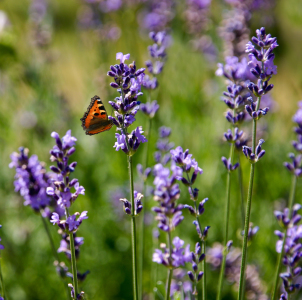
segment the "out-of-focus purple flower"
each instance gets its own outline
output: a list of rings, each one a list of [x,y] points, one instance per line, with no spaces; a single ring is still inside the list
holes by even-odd
[[[110,11],[115,11],[121,8],[122,4],[122,0],[104,0],[100,2],[100,9],[105,13],[112,12]]]
[[[186,8],[184,12],[184,18],[185,18],[188,31],[193,37],[191,43],[195,49],[201,51],[205,55],[208,60],[212,62],[216,61],[217,55],[217,50],[212,41],[211,37],[205,34],[209,27],[210,20],[209,19],[210,9],[211,0],[186,0]]]
[[[65,254],[70,261],[71,257],[71,253],[70,248],[69,235],[65,233],[62,233],[62,238],[60,243],[60,247],[58,249],[58,253],[62,253],[61,252],[65,253]],[[76,233],[74,232],[73,234],[74,238],[75,254],[77,259],[79,257],[80,251],[80,246],[84,244],[84,238],[82,237],[76,237]]]
[[[39,161],[37,156],[35,154],[28,158],[28,149],[21,147],[19,149],[20,153],[12,152],[11,159],[12,161],[9,165],[10,168],[15,168],[16,172],[14,184],[16,193],[17,191],[24,199],[24,205],[29,205],[37,212],[44,209],[50,205],[54,206],[54,204],[51,200],[51,198],[47,195],[46,190],[48,186],[52,185],[52,179],[56,178],[55,174],[46,173],[45,165]]]
[[[34,45],[38,47],[43,48],[49,45],[51,41],[52,37],[52,28],[50,20],[50,16],[48,14],[48,4],[46,0],[32,0],[29,9],[30,30],[31,40]]]
[[[293,153],[290,153],[289,156],[290,159],[292,159],[292,163],[285,162],[284,165],[289,171],[295,175],[295,176],[300,177],[302,176],[302,168],[301,166],[302,156],[300,155],[295,156]],[[300,145],[295,141],[293,143],[296,150],[300,149]],[[302,148],[302,146],[300,151],[301,153]]]
[[[238,82],[243,82],[249,80],[255,80],[255,76],[250,72],[250,67],[249,69],[247,58],[243,57],[240,62],[237,56],[227,56],[225,60],[225,64],[224,65],[220,63],[218,65],[218,69],[217,69],[215,74],[218,76],[223,76],[229,80],[234,83]]]
[[[168,247],[167,249],[166,245],[162,245],[162,250],[156,249],[155,248],[155,252],[153,255],[153,262],[155,262],[159,264],[161,264],[169,268],[176,268],[180,266],[184,266],[185,263],[191,261],[191,253],[189,249],[190,247],[189,243],[184,249],[184,241],[178,238],[180,237],[175,237],[173,240],[174,249],[173,247],[172,251],[171,256],[170,258],[170,253]]]
[[[175,1],[171,0],[164,0],[160,1],[150,1],[149,6],[146,11],[142,12],[140,16],[141,20],[137,20],[143,27],[149,31],[154,31],[156,32],[161,31],[167,28],[168,27],[168,23],[173,19],[174,15],[174,11]]]
[[[158,87],[158,82],[155,76],[161,73],[163,69],[166,56],[166,48],[170,45],[171,41],[171,37],[164,30],[159,32],[150,32],[149,36],[153,40],[154,44],[149,46],[148,47],[149,53],[152,59],[145,62],[148,72],[152,75],[152,79],[148,75],[144,78],[143,82],[143,86],[147,89],[154,89]]]
[[[140,106],[140,110],[150,118],[152,118],[156,115],[155,114],[159,108],[159,106],[156,100],[153,101],[145,104],[141,103]]]
[[[263,282],[261,281],[258,269],[255,265],[247,265],[246,272],[246,280],[245,284],[246,292],[246,298],[255,299],[268,300],[268,297],[266,295],[266,288]],[[225,275],[227,279],[231,284],[235,283],[236,289],[238,289],[240,268],[241,262],[241,249],[232,247],[232,248],[228,250],[226,257]],[[209,263],[215,270],[219,270],[222,262],[223,256],[223,252],[225,248],[219,243],[214,243],[212,247],[207,249],[207,253],[206,257],[207,263]]]
[[[156,163],[162,163],[160,164],[165,165],[171,160],[171,156],[170,151],[174,146],[174,143],[170,142],[169,141],[169,137],[171,133],[171,129],[163,126],[159,128],[159,138],[156,144],[156,148],[157,150],[154,154],[154,156]]]
[[[173,278],[171,284],[170,295],[171,297],[175,296],[175,293],[184,293],[185,297],[184,296],[184,300],[189,300],[191,296],[192,290],[192,282],[189,280],[187,280],[187,275],[186,271],[182,268],[181,267],[173,270]]]

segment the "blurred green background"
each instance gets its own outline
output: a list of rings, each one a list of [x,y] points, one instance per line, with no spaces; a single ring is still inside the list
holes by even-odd
[[[111,40],[88,30],[80,30],[77,19],[84,3],[78,0],[70,1],[50,0],[45,24],[52,30],[51,41],[44,47],[37,47],[32,36],[33,27],[29,19],[29,1],[11,0],[1,0],[0,8],[7,16],[9,23],[0,33],[0,204],[0,222],[3,226],[0,233],[5,249],[1,252],[3,272],[8,298],[16,300],[66,299],[63,287],[53,265],[53,256],[39,215],[34,214],[31,208],[23,206],[23,199],[13,190],[14,170],[8,168],[11,153],[21,146],[26,147],[49,167],[49,152],[55,141],[49,136],[53,130],[63,136],[69,128],[77,139],[77,150],[73,158],[78,164],[74,175],[86,189],[86,196],[80,196],[72,208],[72,212],[88,210],[89,219],[83,222],[77,236],[85,237],[77,267],[82,272],[90,269],[90,274],[81,286],[89,299],[132,299],[130,219],[116,211],[122,211],[121,203],[111,201],[111,192],[123,187],[127,192],[128,180],[126,157],[123,152],[116,152],[113,147],[115,141],[114,130],[93,136],[85,136],[80,120],[95,93],[101,97],[109,114],[111,109],[107,102],[117,96],[109,86],[110,80],[106,75],[111,65],[116,63],[115,52],[130,53],[138,68],[143,66],[148,57],[147,46],[152,43],[138,25],[137,17],[144,4],[126,6],[121,10],[103,15],[104,22],[117,24],[121,30],[119,39]],[[168,51],[168,59],[163,73],[159,78],[160,88],[156,97],[161,107],[153,123],[150,150],[154,151],[159,127],[164,125],[172,128],[171,142],[189,149],[205,173],[196,182],[201,198],[210,197],[201,224],[211,226],[208,241],[209,247],[216,241],[222,242],[224,229],[223,225],[226,172],[219,158],[228,155],[229,149],[221,137],[229,126],[224,117],[225,106],[220,100],[225,84],[222,78],[215,77],[216,64],[207,61],[203,54],[193,50],[181,13],[183,2],[179,0],[176,15],[171,24],[173,42]],[[301,98],[302,76],[302,2],[298,0],[279,0],[271,14],[274,21],[266,31],[277,37],[280,46],[276,52],[276,64],[279,72],[271,81],[276,85],[271,94],[276,102],[274,111],[266,116],[267,130],[264,136],[266,155],[257,165],[256,170],[251,220],[261,228],[249,250],[248,261],[259,266],[259,273],[270,292],[276,260],[274,229],[280,229],[272,212],[288,199],[291,176],[282,165],[287,158],[287,153],[292,151],[291,142],[294,138],[292,117]],[[236,175],[232,190],[230,235],[235,246],[242,247],[236,230],[240,227],[240,202]],[[213,0],[211,7],[211,33],[219,52],[218,62],[223,62],[222,43],[216,32],[223,12],[228,6],[222,1]],[[197,238],[191,216],[184,211],[185,219],[177,229],[176,234],[190,244],[192,250]],[[144,286],[148,288],[152,253],[151,229],[149,225],[146,247],[148,254],[144,276]],[[218,274],[209,267],[208,284],[208,299],[215,299]],[[256,12],[251,21],[251,33],[261,26],[261,16]],[[226,283],[224,299],[235,299],[237,293]],[[247,190],[249,165],[242,159],[244,185]],[[134,164],[142,163],[144,146],[134,155]],[[136,125],[146,126],[146,118],[138,113]],[[186,189],[182,187],[181,203],[189,203]],[[51,226],[51,232],[57,246],[60,242],[55,227]],[[159,265],[159,280],[166,280],[166,270]],[[296,201],[301,203],[301,182],[298,181]],[[149,209],[153,204],[149,198]],[[147,101],[144,94],[142,101]],[[160,240],[165,241],[163,234]]]

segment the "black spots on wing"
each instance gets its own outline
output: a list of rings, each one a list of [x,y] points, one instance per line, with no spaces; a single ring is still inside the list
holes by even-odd
[[[94,116],[98,116],[100,114],[98,113],[94,113]]]
[[[101,105],[97,107],[100,109],[101,110],[105,110],[104,105]]]
[[[100,113],[102,114],[100,115],[106,115],[106,112],[104,111]]]

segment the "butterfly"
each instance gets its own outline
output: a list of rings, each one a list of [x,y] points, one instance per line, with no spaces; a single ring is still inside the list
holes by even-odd
[[[95,97],[91,98],[91,102],[83,116],[80,120],[82,121],[82,126],[85,131],[86,135],[92,135],[108,130],[113,126],[112,121],[108,119],[108,116],[105,108],[103,104],[101,99],[97,96],[93,96]]]

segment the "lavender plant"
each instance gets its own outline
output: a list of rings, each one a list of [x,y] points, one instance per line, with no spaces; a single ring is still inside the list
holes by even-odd
[[[153,207],[153,211],[158,215],[154,218],[158,221],[158,228],[167,233],[167,246],[164,244],[164,253],[156,248],[152,261],[162,264],[168,268],[168,273],[166,287],[166,294],[165,299],[168,300],[170,295],[170,291],[172,278],[173,268],[183,265],[185,261],[191,261],[191,254],[183,254],[184,249],[182,247],[184,243],[177,236],[172,240],[175,247],[173,251],[171,232],[182,222],[183,218],[182,213],[183,205],[177,205],[176,202],[180,195],[179,185],[176,184],[177,176],[181,175],[181,170],[177,166],[172,167],[172,174],[170,177],[170,169],[166,168],[160,164],[154,166],[155,177],[154,182],[155,187],[154,196],[154,200],[158,202],[159,206]],[[189,251],[189,246],[187,246],[187,252]]]
[[[53,186],[53,181],[57,180],[57,175],[54,173],[46,173],[45,164],[39,161],[37,155],[28,156],[29,150],[20,146],[19,153],[15,152],[11,154],[11,162],[9,165],[10,168],[15,168],[16,171],[14,184],[15,188],[15,192],[19,192],[24,199],[24,205],[32,208],[35,213],[40,214],[42,222],[48,238],[54,256],[56,260],[54,263],[57,267],[58,273],[62,279],[65,287],[66,287],[65,277],[67,272],[57,253],[53,240],[47,224],[45,220],[47,217],[49,220],[54,211],[60,218],[64,215],[64,211],[47,193],[47,187]]]
[[[293,209],[293,204],[295,200],[295,196],[297,183],[297,179],[302,176],[302,172],[301,163],[302,155],[296,155],[290,152],[289,157],[292,161],[292,163],[285,162],[284,165],[287,169],[292,175],[292,181],[289,198],[288,207],[285,212],[287,214],[282,216],[280,212],[274,213],[279,220],[281,216],[286,217],[286,223],[287,223],[294,214]],[[283,240],[281,244],[279,241],[277,252],[279,253],[273,289],[272,299],[275,299],[277,291],[280,274],[281,263],[283,258],[283,254],[284,248],[286,244],[286,240],[290,229],[290,224],[281,224],[283,228],[283,232],[279,232],[279,237],[283,236]],[[297,136],[297,140],[293,141],[292,144],[295,150],[299,153],[301,153],[302,131],[302,102],[299,102],[299,108],[293,117],[293,121],[299,126],[294,129]],[[285,294],[284,297],[288,297]]]
[[[199,282],[203,276],[202,287],[202,299],[206,300],[206,266],[205,262],[206,242],[208,231],[211,226],[207,226],[202,230],[199,217],[203,214],[204,210],[204,204],[208,201],[208,197],[202,200],[197,207],[197,203],[199,194],[199,190],[193,187],[198,175],[203,173],[202,169],[198,165],[198,164],[189,152],[188,148],[184,153],[182,148],[179,146],[175,149],[170,151],[172,156],[172,160],[179,166],[180,171],[177,179],[181,181],[184,185],[188,187],[189,194],[192,201],[193,199],[194,207],[187,205],[183,206],[189,210],[189,212],[196,218],[193,222],[196,228],[196,230],[202,244],[201,248],[199,250],[200,244],[196,245],[195,249],[195,253],[192,251],[192,266],[195,276],[192,272],[188,272],[189,277],[194,284],[194,294],[197,295],[197,291],[196,287],[198,280]],[[202,268],[204,270],[198,273],[198,267],[196,255],[199,256],[198,262],[203,262]],[[199,252],[203,252],[201,256]],[[192,176],[190,173],[192,169]]]
[[[73,171],[74,173],[77,162],[69,163],[69,158],[75,151],[75,143],[77,139],[71,135],[71,129],[61,139],[58,133],[54,132],[50,135],[55,139],[56,144],[50,152],[51,156],[50,158],[52,162],[56,162],[56,166],[51,166],[50,169],[58,175],[52,186],[47,187],[47,195],[52,196],[59,207],[65,211],[65,216],[64,220],[57,212],[52,213],[50,222],[54,225],[57,224],[61,231],[64,241],[64,247],[65,251],[70,257],[71,261],[73,284],[68,285],[71,289],[71,295],[73,299],[84,299],[84,291],[79,292],[76,261],[76,248],[84,241],[75,238],[75,234],[84,219],[87,219],[87,211],[83,211],[80,215],[79,211],[71,215],[70,216],[69,207],[73,204],[80,194],[84,195],[85,191],[84,187],[79,185],[78,179],[75,178],[71,180],[70,176]],[[59,251],[62,251],[62,240]],[[73,194],[71,191],[72,187],[75,191]]]
[[[301,249],[302,247],[302,236],[301,232],[302,228],[302,225],[298,225],[301,219],[301,215],[298,214],[298,212],[301,208],[301,204],[294,204],[291,209],[285,208],[283,212],[275,211],[274,213],[281,226],[285,231],[283,232],[276,230],[275,233],[279,239],[276,244],[276,250],[282,257],[282,261],[286,268],[286,272],[278,274],[281,278],[283,282],[283,286],[285,293],[282,294],[280,299],[291,299],[291,294],[300,289],[300,284],[298,280],[297,280],[302,271],[302,269],[299,265],[299,262],[302,255]]]
[[[129,134],[128,132],[128,128],[135,120],[134,116],[135,116],[139,108],[138,96],[142,95],[141,86],[143,82],[145,69],[143,68],[137,70],[134,62],[128,66],[124,61],[130,58],[130,54],[122,55],[124,54],[120,52],[116,54],[116,59],[120,59],[120,63],[110,67],[110,71],[108,72],[108,76],[113,77],[114,81],[110,85],[117,90],[120,96],[115,98],[115,101],[109,101],[110,105],[115,109],[115,117],[109,116],[109,118],[121,133],[116,133],[117,140],[114,147],[117,151],[121,149],[127,156],[129,173],[130,187],[130,201],[124,201],[126,214],[130,212],[131,217],[132,251],[133,289],[134,299],[138,300],[137,256],[136,225],[136,220],[135,218],[142,209],[141,202],[137,203],[135,196],[133,185],[133,173],[132,158],[141,143],[147,142],[147,140],[142,134],[142,127],[138,127]]]
[[[246,46],[246,52],[249,53],[249,64],[251,73],[258,78],[257,84],[250,82],[248,85],[249,90],[257,97],[256,103],[249,97],[251,104],[245,106],[246,110],[253,119],[252,147],[243,146],[243,152],[248,159],[251,165],[250,172],[250,178],[248,192],[246,211],[242,256],[238,296],[238,300],[242,300],[243,296],[244,276],[245,272],[247,248],[248,237],[250,218],[253,184],[255,165],[265,153],[261,146],[264,140],[260,140],[256,148],[256,138],[257,122],[262,116],[266,114],[260,107],[261,97],[273,88],[273,84],[269,84],[269,80],[271,79],[272,75],[277,73],[276,67],[273,62],[275,56],[272,51],[278,46],[276,39],[269,34],[266,34],[264,26],[262,28],[256,31],[257,37],[252,37],[252,42],[248,42]]]
[[[232,128],[227,130],[224,134],[224,138],[230,144],[230,153],[228,158],[222,157],[221,159],[227,171],[226,195],[225,210],[225,225],[224,242],[225,248],[229,238],[229,216],[230,212],[229,210],[231,198],[231,173],[239,167],[240,171],[239,174],[239,178],[241,197],[241,208],[242,222],[244,225],[244,215],[243,192],[241,171],[239,162],[234,164],[233,162],[235,158],[235,150],[241,151],[243,146],[245,145],[247,141],[244,137],[244,132],[238,128],[246,117],[244,110],[244,105],[250,94],[244,86],[246,81],[254,77],[250,72],[248,67],[247,60],[245,57],[240,60],[235,56],[231,57],[226,57],[226,61],[225,65],[221,64],[218,64],[218,69],[215,74],[218,76],[224,76],[228,84],[227,91],[222,94],[226,97],[222,101],[227,105],[228,109],[226,116],[227,121],[231,124]],[[223,252],[223,260],[221,266],[219,280],[219,284],[217,296],[217,300],[220,300],[223,287],[223,279],[225,272],[225,267],[227,251],[226,248]],[[240,157],[238,154],[238,161]]]

